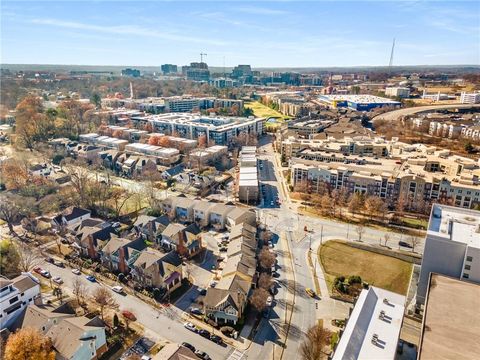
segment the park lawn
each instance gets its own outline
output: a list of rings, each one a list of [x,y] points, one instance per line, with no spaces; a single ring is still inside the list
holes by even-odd
[[[281,122],[291,118],[288,116],[286,116],[275,110],[268,107],[257,101],[253,101],[255,102],[246,102],[244,105],[245,108],[249,108],[253,110],[255,116],[264,118],[263,117],[267,118],[272,117],[279,119],[280,123]]]
[[[409,226],[416,228],[426,229],[428,225],[428,221],[426,219],[414,218],[405,216],[401,218],[402,222]]]
[[[327,284],[328,284],[330,291],[335,277],[340,276],[358,275],[365,281],[372,285],[401,294],[406,295],[408,290],[413,265],[408,262],[391,257],[364,250],[358,249],[337,241],[328,241],[319,249],[319,260],[326,275]]]

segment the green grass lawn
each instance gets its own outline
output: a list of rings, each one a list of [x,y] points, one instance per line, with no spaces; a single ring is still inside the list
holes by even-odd
[[[329,241],[319,249],[319,260],[325,272],[327,283],[330,289],[336,276],[342,276],[357,275],[370,284],[387,290],[406,295],[408,290],[412,267],[410,263],[402,260],[368,251],[355,248],[343,243],[335,241]]]
[[[291,118],[288,116],[286,116],[275,110],[268,107],[257,101],[253,101],[255,102],[246,102],[244,105],[245,108],[249,108],[253,110],[255,116],[258,117],[273,117],[277,118],[282,122]]]
[[[417,228],[426,229],[428,225],[428,221],[425,219],[423,219],[408,217],[405,216],[401,218],[401,220],[406,226],[410,226],[414,228]]]

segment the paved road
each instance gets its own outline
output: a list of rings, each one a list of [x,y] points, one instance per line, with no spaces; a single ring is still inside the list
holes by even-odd
[[[434,111],[436,110],[453,109],[460,108],[458,109],[480,108],[480,104],[469,104],[460,105],[439,105],[423,106],[415,107],[400,109],[381,114],[373,118],[372,121],[374,122],[378,120],[386,120],[390,121],[397,120],[402,116],[411,115],[418,113]]]
[[[138,321],[145,329],[154,334],[171,342],[180,343],[185,341],[208,353],[213,360],[226,359],[233,350],[231,347],[222,347],[184,328],[181,316],[182,311],[175,307],[165,308],[160,311],[152,307],[138,298],[132,295],[125,296],[112,292],[114,297],[120,305],[120,310],[131,310],[136,316]],[[53,276],[60,276],[64,281],[63,288],[67,288],[71,292],[74,279],[79,276],[72,273],[70,268],[60,268],[54,265],[44,262],[40,266],[50,271]],[[97,283],[92,283],[85,279],[85,275],[79,275],[90,293],[101,285]]]

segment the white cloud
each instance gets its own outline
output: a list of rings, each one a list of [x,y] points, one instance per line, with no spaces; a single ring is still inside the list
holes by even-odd
[[[162,32],[155,30],[134,25],[104,26],[54,19],[34,19],[30,22],[35,24],[52,26],[64,28],[75,29],[119,35],[132,35],[159,38],[167,40],[196,43],[215,45],[227,45],[223,41],[207,39],[208,38],[187,36],[166,32]]]
[[[284,15],[288,14],[288,12],[283,10],[266,8],[253,6],[248,6],[246,7],[242,7],[236,8],[233,10],[240,12],[257,15]]]

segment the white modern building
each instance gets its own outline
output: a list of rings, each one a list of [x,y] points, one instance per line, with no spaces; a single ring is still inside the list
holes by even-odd
[[[475,104],[480,103],[480,92],[478,93],[469,93],[463,92],[461,93],[460,102],[463,104]]]
[[[388,96],[403,98],[408,98],[410,95],[410,89],[406,87],[387,87],[385,90],[385,95]]]
[[[480,211],[464,209],[444,205],[436,204],[432,207],[426,238],[420,276],[417,291],[417,303],[421,305],[425,303],[430,273],[435,273],[469,281],[480,283]]]
[[[256,147],[252,146],[243,146],[239,158],[238,190],[239,200],[248,204],[257,202],[259,194],[258,187],[259,187],[257,165]]]
[[[22,273],[22,275],[10,280],[0,276],[0,330],[10,326],[28,305],[33,304],[36,298],[40,297],[40,281],[30,273]]]
[[[384,360],[394,359],[400,334],[403,318],[405,306],[405,296],[379,288],[371,286],[368,290],[364,289],[361,293],[349,318],[339,342],[335,349],[333,356],[333,360],[351,360],[355,359]]]

